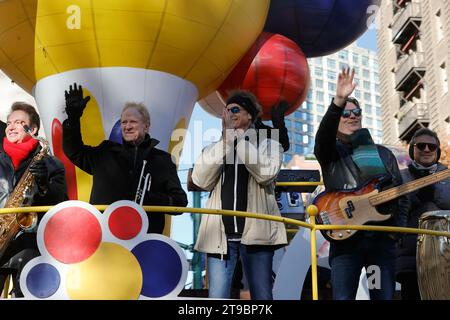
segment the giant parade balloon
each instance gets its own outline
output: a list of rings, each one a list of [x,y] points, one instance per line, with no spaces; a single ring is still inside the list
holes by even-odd
[[[69,179],[70,198],[88,201],[90,189],[90,176],[71,165],[62,152],[61,143],[61,123],[66,119],[64,93],[74,82],[83,86],[85,95],[90,95],[91,99],[82,117],[82,133],[85,144],[96,145],[113,135],[112,131],[126,102],[144,102],[151,115],[150,135],[161,141],[159,147],[168,151],[173,145],[170,140],[172,131],[178,128],[187,128],[195,101],[212,92],[219,86],[262,31],[270,4],[270,0],[217,0],[213,1],[195,0],[57,0],[2,0],[0,4],[0,67],[10,78],[35,96],[47,137],[55,154],[64,161]]]
[[[286,115],[294,112],[297,108],[304,100],[308,92],[310,78],[308,64],[305,56],[300,48],[291,40],[281,35],[263,32],[258,38],[253,45],[221,85],[218,90],[225,101],[231,91],[237,89],[247,90],[253,92],[257,98],[263,109],[262,120],[269,120],[271,117],[271,108],[280,102],[285,101],[290,105]],[[216,114],[220,115],[222,110],[216,110]]]
[[[381,0],[284,0],[280,1],[271,1],[269,14],[263,31],[281,34],[296,42],[301,48],[307,57],[316,57],[331,54],[349,45],[365,32],[374,21],[380,5]]]

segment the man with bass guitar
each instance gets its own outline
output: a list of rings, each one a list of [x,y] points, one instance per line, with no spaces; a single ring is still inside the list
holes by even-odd
[[[379,189],[385,189],[402,184],[402,180],[396,159],[392,152],[383,146],[374,144],[368,130],[362,127],[362,111],[357,100],[349,97],[357,85],[353,82],[355,71],[347,68],[339,73],[337,84],[336,94],[321,122],[315,140],[315,154],[321,166],[324,183],[326,192],[344,192],[350,195],[352,191],[356,193],[370,181],[379,179]],[[376,278],[368,284],[371,299],[378,300],[387,300],[392,299],[395,287],[396,235],[383,232],[359,231],[350,237],[345,237],[352,233],[348,230],[334,231],[330,246],[329,262],[331,267],[331,278],[333,290],[333,298],[337,300],[355,300],[361,272],[363,267],[372,271],[368,278]],[[387,215],[385,221],[373,223],[378,225],[399,226],[405,226],[408,212],[408,199],[403,195],[375,208],[379,213]],[[359,213],[353,209],[352,202],[348,200],[349,206],[344,212],[349,218]],[[338,213],[330,211],[324,214],[334,215]]]

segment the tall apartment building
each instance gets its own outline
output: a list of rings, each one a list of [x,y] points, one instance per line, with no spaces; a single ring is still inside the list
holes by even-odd
[[[285,154],[284,162],[289,162],[294,154],[303,155],[313,154],[315,135],[322,118],[336,92],[337,77],[340,70],[348,66],[355,69],[355,81],[358,85],[353,94],[359,101],[363,111],[363,126],[369,129],[373,138],[376,143],[382,143],[382,127],[379,89],[378,58],[376,52],[357,46],[355,43],[344,49],[329,56],[308,59],[311,78],[311,83],[306,100],[294,113],[286,117],[286,125],[288,129],[291,147]]]
[[[449,133],[450,111],[450,98],[448,94],[449,87],[448,83],[450,56],[450,0],[383,0],[379,12],[379,22],[377,30],[377,42],[379,51],[380,71],[381,83],[380,81],[383,130],[383,139],[385,143],[394,144],[400,140],[408,142],[416,130],[422,127],[428,127],[438,132],[441,137]]]

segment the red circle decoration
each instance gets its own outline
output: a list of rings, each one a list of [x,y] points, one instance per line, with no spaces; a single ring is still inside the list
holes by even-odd
[[[102,233],[100,224],[96,216],[86,209],[79,207],[68,207],[62,209],[50,218],[45,227],[43,238],[45,246],[52,257],[61,262],[66,264],[77,263],[83,261],[91,256],[96,251],[100,244],[102,237]]]
[[[263,108],[262,120],[270,120],[271,108],[283,100],[287,101],[290,107],[286,113],[286,115],[295,111],[306,98],[310,80],[309,70],[306,57],[302,51],[295,42],[281,35],[264,32],[258,38],[253,45],[221,85],[218,90],[225,100],[230,92],[235,89],[241,89],[251,91],[258,99]]]
[[[123,240],[129,240],[137,236],[142,228],[143,223],[142,219],[140,215],[134,208],[127,206],[123,206],[115,209],[111,214],[108,221],[109,228],[112,234],[116,237]]]

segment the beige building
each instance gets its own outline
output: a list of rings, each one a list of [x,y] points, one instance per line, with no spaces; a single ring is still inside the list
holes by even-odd
[[[425,126],[437,131],[440,136],[444,137],[450,133],[450,100],[448,83],[450,63],[450,0],[382,0],[377,28],[377,41],[379,52],[380,88],[383,128],[383,142],[387,144],[395,144],[402,140],[407,142],[418,128]]]

